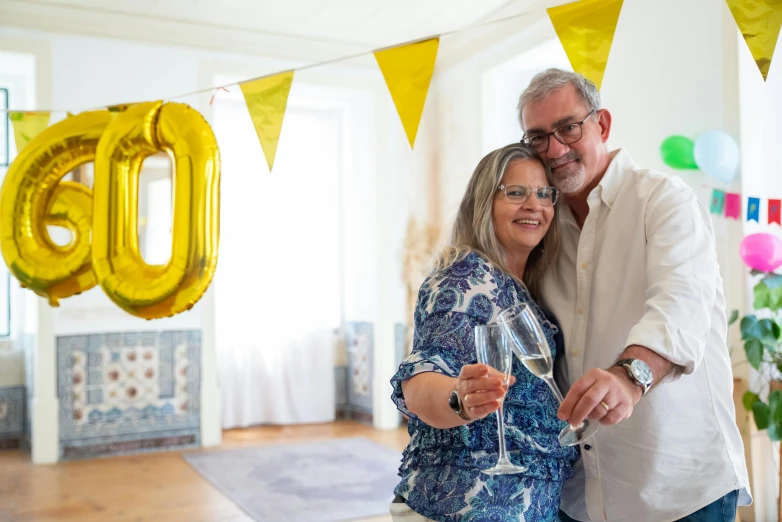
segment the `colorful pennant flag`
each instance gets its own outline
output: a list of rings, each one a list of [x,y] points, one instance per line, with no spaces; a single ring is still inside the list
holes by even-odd
[[[48,127],[50,116],[50,112],[9,112],[8,116],[14,129],[14,139],[16,146],[17,154],[38,134]]]
[[[711,201],[710,212],[714,214],[722,214],[724,209],[725,201],[725,192],[721,190],[717,189],[713,189],[713,192]]]
[[[740,195],[733,193],[726,193],[725,206],[725,217],[739,219],[740,217],[741,206]]]
[[[439,44],[439,37],[428,40],[374,52],[375,58],[382,73],[395,105],[411,147],[413,148],[431,81],[436,60]]]
[[[766,81],[782,23],[782,3],[778,0],[726,0],[741,33],[765,81]]]
[[[272,171],[275,158],[288,99],[295,71],[286,72],[240,84],[248,110],[264,153],[270,172]]]
[[[768,224],[777,223],[775,224],[781,225],[782,223],[780,220],[780,211],[782,207],[780,199],[769,199],[768,206]]]
[[[591,80],[600,89],[622,5],[624,0],[583,0],[547,9],[550,19],[574,70]]]
[[[747,222],[754,220],[754,221],[759,222],[760,199],[755,197],[749,197],[747,204]]]

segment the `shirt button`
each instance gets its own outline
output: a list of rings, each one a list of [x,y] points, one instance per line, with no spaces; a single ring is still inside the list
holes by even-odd
[[[580,353],[579,350],[575,349],[571,351],[571,356],[574,357],[578,357]]]
[[[579,307],[578,312],[580,315],[584,315],[585,313],[585,308],[586,307],[583,306]]]
[[[585,263],[582,263],[581,267],[583,270],[587,270],[589,267],[589,263],[587,262],[583,262]]]

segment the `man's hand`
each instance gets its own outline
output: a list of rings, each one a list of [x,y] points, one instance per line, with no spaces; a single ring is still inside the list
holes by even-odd
[[[613,425],[629,417],[632,413],[634,405],[638,402],[643,394],[642,388],[631,381],[624,368],[618,367],[613,367],[608,370],[596,369],[591,370],[575,382],[569,391],[558,411],[558,417],[574,426],[578,425],[586,418],[598,420],[605,425]]]

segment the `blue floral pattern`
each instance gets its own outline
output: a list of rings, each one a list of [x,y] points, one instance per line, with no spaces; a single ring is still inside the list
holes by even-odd
[[[453,429],[437,429],[429,426],[407,409],[401,386],[401,382],[423,372],[435,372],[457,378],[462,366],[475,363],[474,326],[496,322],[499,312],[520,302],[529,303],[537,313],[555,358],[562,348],[554,341],[559,329],[532,300],[526,289],[473,251],[426,280],[420,289],[415,314],[414,350],[403,362],[391,381],[393,388],[392,400],[409,419],[408,429],[411,439],[404,451],[399,473],[402,480],[395,490],[415,512],[439,522],[533,522],[556,521],[563,482],[572,476],[571,463],[579,457],[577,448],[560,446],[557,436],[565,424],[556,417],[557,403],[544,381],[535,377],[514,357],[513,372],[517,382],[510,387],[504,403],[507,447],[511,461],[529,468],[524,474],[488,476],[479,471],[495,465],[498,455],[498,435],[495,415]]]

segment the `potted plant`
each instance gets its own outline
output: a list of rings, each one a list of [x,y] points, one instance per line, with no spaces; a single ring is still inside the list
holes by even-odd
[[[782,275],[753,271],[752,275],[758,278],[754,288],[754,308],[758,315],[753,314],[743,317],[740,324],[742,338],[747,361],[760,375],[760,381],[756,391],[746,391],[743,397],[743,405],[747,411],[751,411],[758,430],[765,430],[772,441],[782,441]],[[782,479],[778,498],[779,506],[779,515],[778,520],[782,522]],[[782,444],[779,454],[782,458]]]

